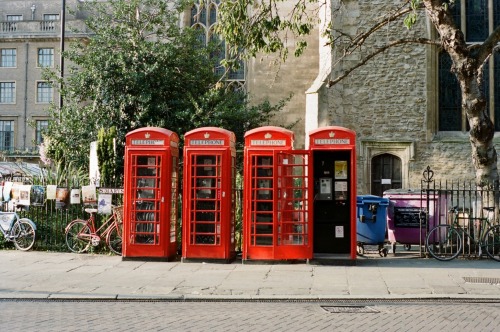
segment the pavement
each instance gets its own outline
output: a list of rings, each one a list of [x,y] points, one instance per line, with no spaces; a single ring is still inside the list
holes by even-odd
[[[487,259],[457,259],[448,263],[410,253],[390,254],[386,257],[368,254],[358,257],[354,266],[326,265],[316,265],[304,263],[248,264],[237,260],[231,263],[191,262],[174,261],[170,262],[127,260],[115,255],[80,254],[30,251],[0,250],[0,299],[49,299],[60,300],[69,299],[143,300],[147,299],[184,301],[195,300],[301,300],[410,299],[455,299],[500,301],[500,263]]]

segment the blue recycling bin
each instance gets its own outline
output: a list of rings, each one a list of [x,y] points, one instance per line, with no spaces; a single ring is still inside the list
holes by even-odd
[[[390,199],[372,195],[357,195],[357,236],[358,254],[364,254],[364,245],[378,245],[379,254],[384,257],[387,256],[387,251],[384,247],[387,221],[387,213]]]

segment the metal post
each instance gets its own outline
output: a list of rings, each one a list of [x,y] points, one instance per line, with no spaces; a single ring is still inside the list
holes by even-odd
[[[62,0],[61,7],[61,13],[60,22],[61,26],[60,47],[60,73],[61,83],[59,97],[60,98],[59,103],[59,108],[62,109],[63,104],[62,87],[64,75],[64,59],[63,54],[64,50],[65,30],[65,13],[66,1]]]

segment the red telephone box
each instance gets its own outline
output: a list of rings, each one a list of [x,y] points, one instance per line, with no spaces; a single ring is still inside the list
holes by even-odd
[[[123,258],[154,258],[168,260],[175,257],[177,249],[176,230],[178,186],[178,172],[179,154],[178,147],[179,139],[177,134],[167,129],[151,127],[145,127],[130,132],[126,135],[124,189]]]
[[[258,128],[248,131],[245,135],[244,164],[244,187],[243,236],[243,260],[295,260],[312,258],[312,237],[308,214],[310,203],[310,196],[308,192],[309,178],[307,170],[309,155],[308,151],[293,151],[293,132],[279,127],[268,126]]]
[[[235,221],[236,177],[235,160],[236,162],[235,136],[233,132],[221,128],[207,127],[193,130],[185,134],[184,155],[183,200],[183,228],[182,259],[199,259],[232,260],[235,256]]]
[[[314,246],[314,258],[325,256],[344,258],[354,260],[356,256],[356,152],[355,148],[356,136],[354,131],[338,126],[317,128],[309,133],[309,148],[311,152],[314,187],[314,198],[312,215],[314,232],[313,238]]]

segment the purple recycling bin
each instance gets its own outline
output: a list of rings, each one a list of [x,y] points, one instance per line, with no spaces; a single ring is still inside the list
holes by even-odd
[[[424,245],[427,232],[440,222],[440,218],[446,218],[447,205],[445,197],[431,193],[428,198],[426,193],[419,190],[405,189],[392,189],[384,192],[383,197],[389,199],[389,206],[387,216],[387,224],[388,240],[393,246],[394,251],[396,243],[407,245]]]

